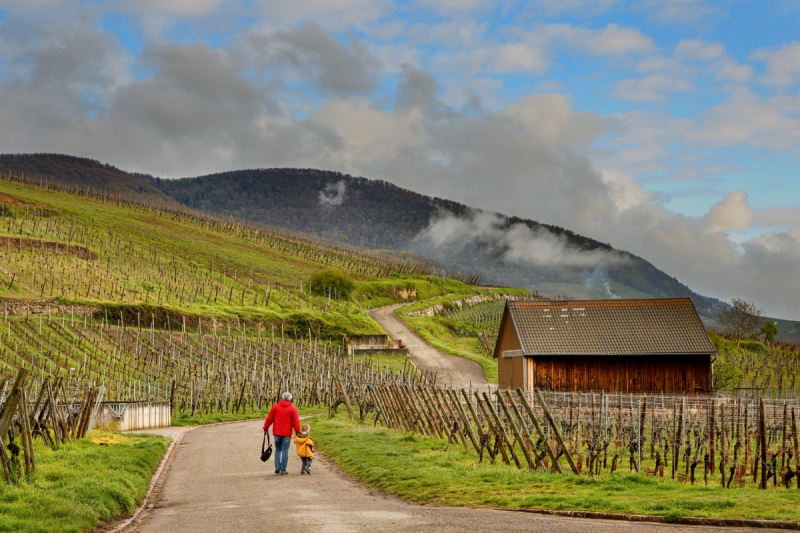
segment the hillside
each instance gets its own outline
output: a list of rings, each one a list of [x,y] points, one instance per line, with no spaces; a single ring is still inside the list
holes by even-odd
[[[124,194],[134,199],[156,201],[168,205],[175,205],[174,200],[164,193],[155,185],[156,180],[150,176],[123,171],[113,166],[90,159],[66,155],[41,153],[42,154],[0,154],[0,173],[19,177],[28,176],[43,177],[54,182],[78,187],[82,189],[89,188],[98,193],[107,193]]]
[[[505,261],[507,246],[496,242],[476,241],[447,246],[432,244],[418,237],[439,213],[450,213],[461,218],[472,216],[476,211],[465,205],[444,199],[425,196],[385,182],[354,177],[335,172],[310,169],[274,169],[244,170],[176,180],[166,180],[122,172],[97,162],[66,156],[33,154],[28,156],[0,155],[0,172],[18,175],[24,172],[62,181],[72,185],[97,187],[98,182],[110,190],[116,181],[115,190],[134,193],[162,201],[166,198],[189,207],[309,234],[367,248],[412,252],[480,274],[484,282],[537,289],[548,294],[563,294],[569,297],[664,297],[691,296],[702,313],[711,317],[718,302],[693,293],[689,288],[643,259],[559,227],[517,218],[503,218],[503,228],[524,223],[532,232],[545,231],[566,243],[576,253],[615,253],[621,260],[608,265],[574,267],[559,265],[542,265]]]
[[[456,293],[475,295],[482,291],[454,279],[431,276],[429,265],[385,257],[337,245],[202,214],[183,208],[153,208],[150,203],[127,201],[104,194],[92,195],[51,185],[38,186],[0,179],[0,385],[25,367],[40,385],[47,377],[75,379],[75,384],[105,383],[110,398],[130,397],[132,384],[146,382],[163,398],[173,384],[183,406],[191,404],[196,379],[208,386],[209,380],[228,397],[229,387],[247,387],[249,402],[265,396],[263,371],[273,375],[272,358],[280,365],[289,352],[301,360],[309,360],[313,351],[320,365],[331,364],[323,355],[339,348],[343,335],[381,333],[364,309],[392,303]],[[316,275],[333,269],[353,284],[344,294],[334,280],[329,287]],[[348,358],[354,372],[366,372],[376,360]],[[404,366],[406,357],[380,356],[381,366]],[[323,372],[321,367],[303,370],[309,377]],[[269,382],[273,394],[282,384]],[[251,373],[257,362],[261,379]]]

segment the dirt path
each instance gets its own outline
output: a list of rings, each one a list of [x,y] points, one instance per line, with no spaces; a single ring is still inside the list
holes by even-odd
[[[485,379],[481,368],[478,364],[463,358],[447,354],[432,347],[422,339],[404,322],[393,312],[403,304],[397,304],[392,306],[376,309],[369,312],[370,316],[395,340],[400,339],[409,348],[411,360],[419,370],[426,370],[437,374],[437,385],[460,388],[475,387],[483,388],[489,385]]]
[[[749,530],[687,527],[555,517],[499,511],[420,506],[371,492],[340,474],[323,460],[315,459],[311,476],[299,476],[300,462],[291,446],[288,477],[273,475],[273,462],[261,463],[259,457],[262,433],[260,420],[198,428],[186,433],[177,450],[154,508],[146,511],[142,522],[134,531],[150,533],[245,532],[288,531],[344,533],[349,532],[420,532],[503,531],[507,533],[527,531],[568,532],[631,533],[643,531],[709,533],[737,532],[744,533]]]

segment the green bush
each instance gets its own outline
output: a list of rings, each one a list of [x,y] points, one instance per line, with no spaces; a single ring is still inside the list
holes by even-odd
[[[326,297],[330,295],[330,297],[338,299],[348,299],[356,287],[355,282],[342,272],[337,270],[329,269],[313,274],[308,281],[311,293]]]

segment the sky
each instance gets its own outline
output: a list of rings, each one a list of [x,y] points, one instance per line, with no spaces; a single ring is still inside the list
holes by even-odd
[[[751,300],[773,317],[800,318],[800,1],[612,0],[539,0],[495,2],[491,0],[315,0],[292,2],[268,0],[0,0],[0,152],[57,152],[89,157],[129,170],[170,178],[243,168],[314,167],[383,180],[423,193],[564,227],[641,256],[700,293],[726,300],[735,297]]]

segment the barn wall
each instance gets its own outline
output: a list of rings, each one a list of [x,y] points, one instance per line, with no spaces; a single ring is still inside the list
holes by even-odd
[[[583,356],[532,357],[525,359],[532,368],[534,383],[528,382],[528,388],[536,387],[546,390],[578,391],[583,390],[600,390],[620,392],[644,392],[693,393],[710,391],[712,371],[711,355],[697,356],[638,357],[598,356],[589,357]]]
[[[505,389],[523,386],[522,367],[524,357],[514,357],[512,358],[502,357],[502,352],[509,350],[520,350],[521,348],[513,323],[507,315],[501,326],[495,351],[498,361],[498,384],[501,389]]]

